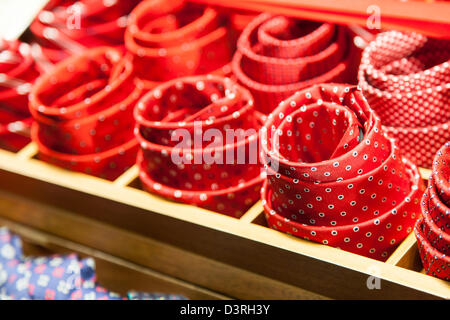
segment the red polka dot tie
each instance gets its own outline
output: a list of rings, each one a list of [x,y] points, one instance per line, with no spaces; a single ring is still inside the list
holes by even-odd
[[[133,64],[127,59],[123,59],[120,51],[109,47],[100,47],[86,51],[81,55],[73,56],[56,65],[54,69],[37,80],[30,96],[30,110],[36,122],[32,129],[32,138],[39,146],[39,157],[44,160],[71,170],[83,172],[109,179],[114,179],[135,162],[137,146],[133,133],[134,120],[132,110],[142,91],[133,77]]]
[[[368,105],[357,87],[335,84],[313,86],[298,92],[280,104],[268,117],[263,129],[262,145],[265,153],[268,176],[262,190],[262,198],[269,227],[300,237],[380,260],[385,260],[410,232],[420,214],[419,199],[423,185],[416,167],[402,156],[394,141],[383,132],[380,120]]]
[[[141,180],[145,188],[149,191],[177,201],[191,204],[239,218],[259,197],[259,191],[262,180],[258,152],[258,132],[256,128],[260,127],[260,117],[255,112],[251,95],[248,91],[227,78],[209,75],[175,79],[156,87],[142,98],[135,109],[135,116],[137,123],[135,133],[141,147],[138,159]],[[229,139],[230,131],[234,135]]]
[[[450,280],[450,176],[450,140],[438,151],[434,159],[432,169],[432,175],[429,181],[428,187],[422,199],[422,210],[423,218],[417,221],[415,232],[421,257],[426,273],[448,281]]]
[[[39,72],[31,56],[29,45],[18,41],[8,41],[0,40],[0,147],[6,149],[15,151],[19,150],[26,145],[29,141],[25,131],[29,128],[31,121],[28,109],[28,94],[30,91],[32,83],[39,74]]]
[[[121,0],[83,0],[79,1],[69,0],[57,0],[49,3],[33,22],[30,27],[35,37],[36,42],[40,45],[43,56],[52,62],[58,62],[73,54],[80,54],[85,48],[89,48],[101,46],[112,46],[123,47],[123,37],[127,22],[127,16],[139,1],[135,0],[119,1]]]
[[[351,65],[351,59],[354,55],[351,39],[347,29],[326,23],[319,23],[266,14],[261,14],[250,23],[241,34],[237,44],[238,49],[233,58],[232,68],[237,80],[250,90],[255,99],[255,105],[261,112],[268,113],[282,100],[290,96],[295,92],[316,83],[339,81],[350,81]]]
[[[159,82],[175,78],[181,75],[185,76],[199,74],[204,74],[220,70],[231,60],[231,52],[228,31],[224,26],[221,18],[215,9],[194,4],[181,0],[170,1],[158,0],[151,0],[140,3],[131,14],[125,37],[125,44],[127,49],[132,55],[137,75],[140,79],[148,81],[146,86],[151,88]]]
[[[370,104],[382,119],[385,131],[397,140],[397,143],[405,155],[420,166],[429,167],[436,152],[443,143],[450,139],[450,41],[444,40],[431,39],[416,33],[407,34],[395,31],[379,34],[375,40],[368,45],[364,52],[359,72],[359,83]]]

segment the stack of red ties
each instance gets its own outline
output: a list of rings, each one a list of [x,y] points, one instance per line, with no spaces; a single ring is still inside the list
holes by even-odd
[[[379,260],[385,260],[402,240],[411,232],[415,222],[420,215],[419,199],[423,185],[416,166],[402,156],[395,144],[381,129],[381,121],[372,110],[357,87],[335,84],[313,86],[298,92],[280,104],[268,117],[263,129],[262,145],[267,158],[265,166],[268,171],[268,178],[262,190],[262,198],[269,226],[284,232]]]
[[[370,104],[382,119],[385,131],[397,140],[398,145],[406,156],[419,166],[428,167],[440,146],[450,139],[450,40],[444,40],[432,39],[416,33],[407,34],[394,31],[379,34],[375,40],[371,42],[364,52],[359,72],[359,82]]]
[[[137,0],[129,0],[125,1],[117,0],[81,0],[77,1],[73,0],[53,0],[48,4],[31,25],[31,30],[35,36],[36,42],[40,45],[43,57],[53,62],[58,62],[73,54],[79,54],[86,48],[91,48],[101,46],[113,46],[122,47],[124,33],[127,23],[127,16],[139,1]]]
[[[445,280],[450,281],[450,177],[450,142],[447,142],[437,153],[433,161],[432,172],[428,187],[422,199],[422,210],[423,218],[417,221],[415,232],[421,257],[426,273]]]
[[[183,0],[150,0],[141,2],[132,12],[125,35],[125,44],[127,49],[132,55],[137,75],[141,80],[145,80],[146,87],[151,88],[160,82],[183,76],[211,73],[225,74],[229,72],[224,66],[230,61],[232,53],[229,41],[229,34],[224,22],[218,12],[212,8],[190,3]]]
[[[346,28],[327,23],[320,23],[267,14],[261,14],[250,23],[241,34],[237,44],[237,51],[234,56],[232,66],[233,72],[239,81],[250,90],[255,99],[255,104],[260,112],[269,113],[281,101],[297,91],[312,85],[327,82],[346,82],[351,80],[352,72],[352,58],[354,54],[351,37]]]
[[[133,116],[133,107],[143,92],[133,76],[133,66],[130,60],[123,58],[119,50],[108,47],[100,47],[86,51],[81,55],[73,56],[56,65],[54,69],[37,80],[30,96],[30,110],[36,121],[32,129],[32,138],[38,145],[41,159],[71,170],[83,172],[108,179],[114,179],[135,163],[135,158],[138,147],[133,134],[134,121]]]
[[[20,149],[29,142],[29,138],[23,135],[29,126],[31,121],[28,109],[28,95],[31,89],[32,83],[39,74],[35,64],[31,56],[29,45],[18,41],[8,41],[0,40],[0,147],[10,150],[16,151]]]
[[[141,147],[138,157],[138,164],[140,168],[140,177],[145,188],[149,191],[174,200],[199,206],[214,211],[237,217],[241,216],[259,197],[259,191],[262,180],[258,152],[258,129],[260,125],[260,118],[254,109],[252,96],[248,91],[229,79],[217,76],[202,76],[181,78],[169,81],[156,87],[142,98],[135,109],[135,116],[137,123],[135,133]]]

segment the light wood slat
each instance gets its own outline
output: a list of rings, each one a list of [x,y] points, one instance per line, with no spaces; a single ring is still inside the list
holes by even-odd
[[[135,165],[133,166],[125,172],[113,182],[115,186],[122,187],[129,185],[132,182],[139,176],[139,170],[137,166],[138,165]]]
[[[38,150],[37,145],[33,142],[31,142],[23,148],[18,152],[16,154],[17,159],[22,160],[26,160],[30,159],[35,156],[38,152]]]
[[[251,207],[242,217],[241,215],[240,221],[247,223],[250,223],[254,221],[259,215],[263,213],[264,210],[262,205],[261,202],[262,201],[259,201]]]

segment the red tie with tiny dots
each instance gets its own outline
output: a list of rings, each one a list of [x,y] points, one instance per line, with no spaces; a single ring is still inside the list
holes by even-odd
[[[33,82],[39,74],[39,70],[33,60],[31,54],[30,45],[17,41],[12,41],[0,40],[0,147],[13,151],[17,151],[26,145],[29,141],[27,130],[31,123],[31,119],[28,109],[28,96]]]
[[[138,164],[140,168],[140,178],[145,188],[149,191],[179,202],[187,203],[235,217],[240,217],[253,204],[258,200],[262,177],[261,167],[258,154],[258,129],[261,125],[261,116],[254,110],[252,96],[248,91],[230,79],[212,75],[181,78],[169,81],[156,87],[141,99],[135,109],[136,126],[135,133],[141,147],[138,157]],[[234,133],[231,141],[226,133],[230,131]]]
[[[38,146],[40,159],[71,170],[83,172],[108,179],[115,179],[134,163],[138,147],[133,134],[133,107],[143,91],[133,75],[133,65],[130,60],[124,58],[119,50],[109,47],[99,47],[71,57],[56,65],[52,71],[41,76],[36,82],[30,96],[30,110],[35,120],[32,130],[32,137]]]
[[[371,106],[382,119],[384,131],[397,140],[397,144],[404,154],[416,164],[422,167],[430,167],[434,156],[440,146],[450,139],[450,40],[433,39],[417,33],[404,33],[396,31],[391,31],[379,34],[364,50],[359,72],[359,83]]]
[[[233,57],[232,70],[238,81],[250,90],[255,99],[255,105],[262,113],[268,113],[276,107],[280,101],[287,98],[297,91],[315,84],[327,82],[345,82],[350,81],[353,68],[357,69],[352,62],[358,60],[348,31],[345,27],[337,26],[332,24],[307,21],[264,13],[255,18],[243,31],[237,42],[237,50]]]
[[[416,166],[402,156],[394,141],[383,132],[380,119],[370,108],[358,87],[338,84],[324,84],[313,86],[298,92],[282,102],[269,116],[263,128],[262,144],[265,155],[265,167],[268,174],[261,193],[267,221],[270,227],[290,234],[379,260],[386,260],[400,242],[411,232],[415,222],[420,215],[420,197],[424,187]]]
[[[432,174],[429,181],[428,187],[422,199],[422,210],[423,218],[417,221],[415,232],[423,265],[426,273],[445,280],[450,281],[450,176],[450,140],[437,152],[432,165]]]

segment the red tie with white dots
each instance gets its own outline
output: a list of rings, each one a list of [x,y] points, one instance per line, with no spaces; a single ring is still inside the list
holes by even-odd
[[[314,86],[298,92],[284,101],[269,115],[264,127],[262,142],[266,159],[267,178],[261,193],[267,220],[270,227],[300,237],[380,260],[385,260],[402,240],[411,232],[415,222],[420,215],[419,199],[423,185],[416,166],[402,156],[394,141],[383,132],[380,119],[370,108],[357,87],[337,84],[324,84]]]

